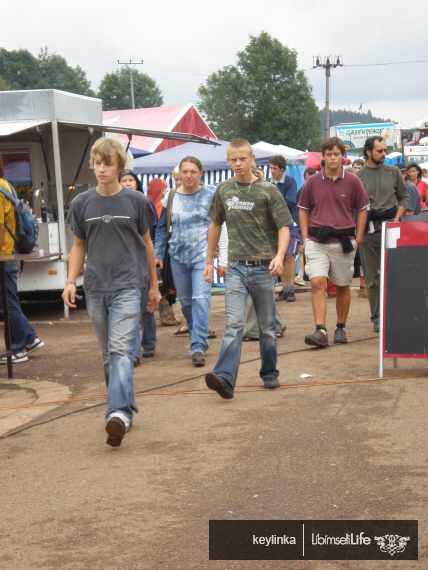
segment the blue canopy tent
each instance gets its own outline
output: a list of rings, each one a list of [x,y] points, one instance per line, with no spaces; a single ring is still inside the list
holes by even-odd
[[[210,139],[216,142],[218,146],[203,145],[196,143],[186,143],[167,150],[134,160],[134,172],[141,175],[143,185],[147,185],[148,181],[154,177],[162,177],[168,181],[172,172],[182,159],[187,156],[195,156],[201,161],[204,172],[204,183],[214,185],[228,178],[233,175],[226,160],[226,152],[229,142],[217,139]],[[303,174],[305,167],[305,158],[290,156],[285,156],[287,163],[286,173],[296,179],[298,189],[303,185]],[[273,153],[254,148],[256,165],[265,172],[265,176],[269,177],[269,159]]]
[[[151,152],[140,149],[133,147],[130,146],[128,150],[130,151],[134,159],[139,158],[143,156],[151,155],[152,154]]]

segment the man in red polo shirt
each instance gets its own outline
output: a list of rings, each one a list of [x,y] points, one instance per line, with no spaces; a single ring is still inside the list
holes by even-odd
[[[328,337],[325,323],[327,309],[325,290],[328,277],[336,285],[337,291],[336,307],[337,315],[337,323],[334,335],[334,344],[347,343],[345,326],[350,306],[350,285],[354,270],[353,262],[357,248],[362,241],[367,215],[369,200],[363,185],[355,175],[345,170],[341,164],[346,150],[343,141],[336,137],[330,137],[322,144],[322,153],[325,165],[321,172],[309,178],[303,188],[299,201],[299,219],[306,259],[306,273],[311,280],[312,292],[312,304],[316,329],[314,333],[305,337],[305,343],[309,345],[324,348],[328,346]],[[355,209],[357,213],[357,223],[355,228]]]

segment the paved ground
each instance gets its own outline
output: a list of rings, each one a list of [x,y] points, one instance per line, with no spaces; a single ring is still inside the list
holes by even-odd
[[[72,313],[70,322],[61,321],[61,306],[26,306],[26,311],[46,345],[27,362],[14,366],[15,378],[8,382],[5,368],[0,371],[0,449],[2,483],[0,568],[5,569],[60,569],[246,568],[327,569],[428,568],[426,450],[428,388],[426,360],[400,360],[396,370],[391,360],[385,360],[385,379],[378,380],[378,336],[372,332],[367,301],[358,297],[354,289],[347,330],[350,344],[321,350],[307,348],[302,339],[313,327],[309,292],[299,292],[296,303],[278,304],[287,324],[286,336],[279,341],[280,390],[263,391],[258,375],[258,342],[245,343],[235,399],[227,402],[204,389],[203,371],[191,367],[188,352],[188,339],[173,337],[171,327],[159,329],[156,359],[145,361],[135,372],[136,398],[141,410],[120,449],[106,447],[103,417],[105,397],[100,356],[88,317],[84,309]],[[419,519],[419,563],[285,561],[281,562],[239,561],[220,562],[208,561],[208,524],[210,519]],[[224,297],[213,296],[212,315],[219,337],[211,342],[206,370],[211,370],[219,351],[224,323]],[[334,299],[328,301],[328,328],[332,336],[335,323]],[[312,376],[302,380],[302,372]]]

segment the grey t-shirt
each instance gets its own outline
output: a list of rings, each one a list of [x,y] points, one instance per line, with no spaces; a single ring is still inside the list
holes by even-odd
[[[146,248],[142,237],[156,222],[155,214],[149,200],[142,193],[125,188],[113,196],[103,196],[97,193],[94,187],[76,196],[71,203],[68,218],[75,236],[86,241],[87,261],[84,278],[84,289],[92,291],[113,291],[132,288],[146,288],[148,283],[148,268]]]

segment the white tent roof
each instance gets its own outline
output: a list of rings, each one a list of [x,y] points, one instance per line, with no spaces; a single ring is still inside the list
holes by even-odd
[[[251,146],[254,148],[275,154],[279,154],[287,156],[296,156],[301,155],[304,151],[299,150],[288,147],[284,145],[275,145],[261,141]]]

